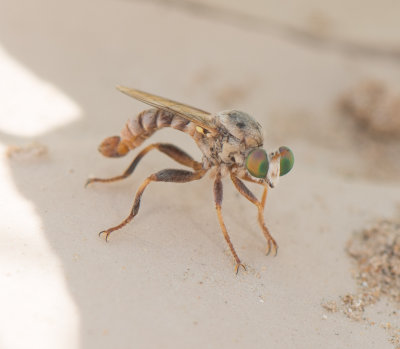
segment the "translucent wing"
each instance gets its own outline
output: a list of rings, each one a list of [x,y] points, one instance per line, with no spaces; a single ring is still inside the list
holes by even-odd
[[[117,89],[125,94],[154,107],[157,108],[175,113],[191,121],[212,133],[216,132],[215,118],[212,114],[197,108],[193,107],[158,96],[138,90],[125,87],[121,86],[117,86]]]

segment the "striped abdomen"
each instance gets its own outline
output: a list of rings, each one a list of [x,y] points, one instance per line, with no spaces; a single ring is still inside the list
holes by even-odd
[[[190,121],[176,114],[158,109],[150,109],[142,112],[134,118],[128,120],[121,132],[121,136],[115,136],[107,138],[103,141],[99,147],[99,151],[105,156],[110,157],[120,157],[125,155],[129,151],[139,146],[157,130],[166,127],[171,127],[189,134],[192,137],[195,133],[196,125]]]

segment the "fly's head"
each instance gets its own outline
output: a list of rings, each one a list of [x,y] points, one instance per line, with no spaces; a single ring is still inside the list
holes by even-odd
[[[245,166],[248,172],[254,177],[264,179],[268,184],[272,188],[276,186],[279,180],[279,177],[285,175],[292,169],[294,162],[294,156],[292,151],[287,146],[282,146],[277,151],[267,154],[265,150],[261,148],[257,148],[250,151],[247,156],[245,162]]]

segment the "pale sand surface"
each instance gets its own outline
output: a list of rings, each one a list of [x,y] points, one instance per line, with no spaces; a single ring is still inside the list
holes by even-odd
[[[372,141],[337,111],[337,99],[361,79],[375,78],[399,88],[400,74],[398,58],[389,52],[398,41],[399,25],[386,3],[368,4],[366,13],[350,26],[349,13],[360,2],[355,2],[347,12],[339,1],[332,10],[304,0],[301,12],[278,6],[278,2],[251,1],[252,7],[231,6],[228,1],[206,2],[220,11],[158,1],[30,1],[12,0],[0,4],[0,128],[1,132],[0,201],[0,348],[394,348],[379,323],[390,320],[393,326],[400,326],[399,316],[386,317],[395,306],[384,300],[366,310],[376,325],[352,321],[338,313],[330,314],[320,305],[356,289],[351,273],[353,266],[344,249],[352,233],[383,217],[390,219],[399,215],[400,195],[399,143],[384,145],[381,140]],[[82,188],[87,176],[114,176],[127,168],[133,154],[118,160],[102,158],[95,148],[106,137],[118,134],[126,119],[146,107],[114,90],[116,84],[132,86],[213,111],[235,107],[253,114],[264,127],[265,147],[271,150],[283,144],[295,151],[295,169],[281,180],[280,185],[269,193],[266,210],[267,223],[280,248],[277,258],[264,256],[266,244],[256,221],[256,210],[225,180],[223,211],[230,236],[248,271],[234,275],[234,265],[219,228],[213,202],[212,181],[208,178],[189,184],[153,184],[145,193],[137,220],[113,235],[107,245],[96,233],[120,222],[128,213],[137,186],[150,172],[176,165],[156,152],[145,158],[130,179],[118,183]],[[230,15],[220,15],[225,10],[291,25],[314,34],[322,29],[322,39],[356,42],[373,47],[383,37],[378,55],[319,45],[262,25]],[[152,141],[172,141],[197,157],[201,155],[190,137],[172,130],[164,130],[154,135]],[[8,146],[22,146],[37,141],[29,153],[6,157]],[[385,156],[388,147],[395,157]]]

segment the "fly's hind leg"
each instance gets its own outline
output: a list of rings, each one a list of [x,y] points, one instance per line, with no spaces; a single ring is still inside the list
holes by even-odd
[[[223,189],[220,172],[218,172],[214,183],[214,195],[216,208],[219,222],[222,232],[227,243],[234,258],[236,262],[235,271],[236,275],[238,273],[239,267],[241,267],[246,270],[245,266],[241,262],[235,250],[231,241],[225,225],[223,220],[221,208],[223,196]]]
[[[108,229],[100,232],[99,235],[104,234],[107,242],[109,236],[112,232],[121,228],[131,221],[137,214],[139,210],[142,195],[146,187],[152,182],[168,182],[183,183],[193,181],[202,178],[207,171],[202,169],[194,172],[190,171],[175,169],[166,169],[153,174],[144,180],[137,191],[131,211],[127,218],[126,218],[118,225]]]
[[[189,155],[185,152],[177,147],[171,144],[163,143],[155,143],[148,146],[141,151],[134,159],[130,165],[123,174],[115,177],[105,179],[101,178],[91,178],[86,181],[85,187],[90,184],[96,182],[112,182],[124,179],[131,175],[140,161],[147,153],[153,149],[156,149],[165,154],[179,163],[185,166],[192,167],[195,171],[199,171],[202,167],[202,164],[196,161]]]
[[[258,220],[268,244],[266,252],[267,256],[273,249],[276,256],[278,250],[278,246],[275,240],[274,240],[265,224],[264,216],[263,212],[267,194],[267,186],[264,186],[264,191],[261,202],[257,199],[254,195],[245,185],[241,180],[232,174],[231,173],[231,178],[237,190],[252,203],[257,206],[258,210]]]

